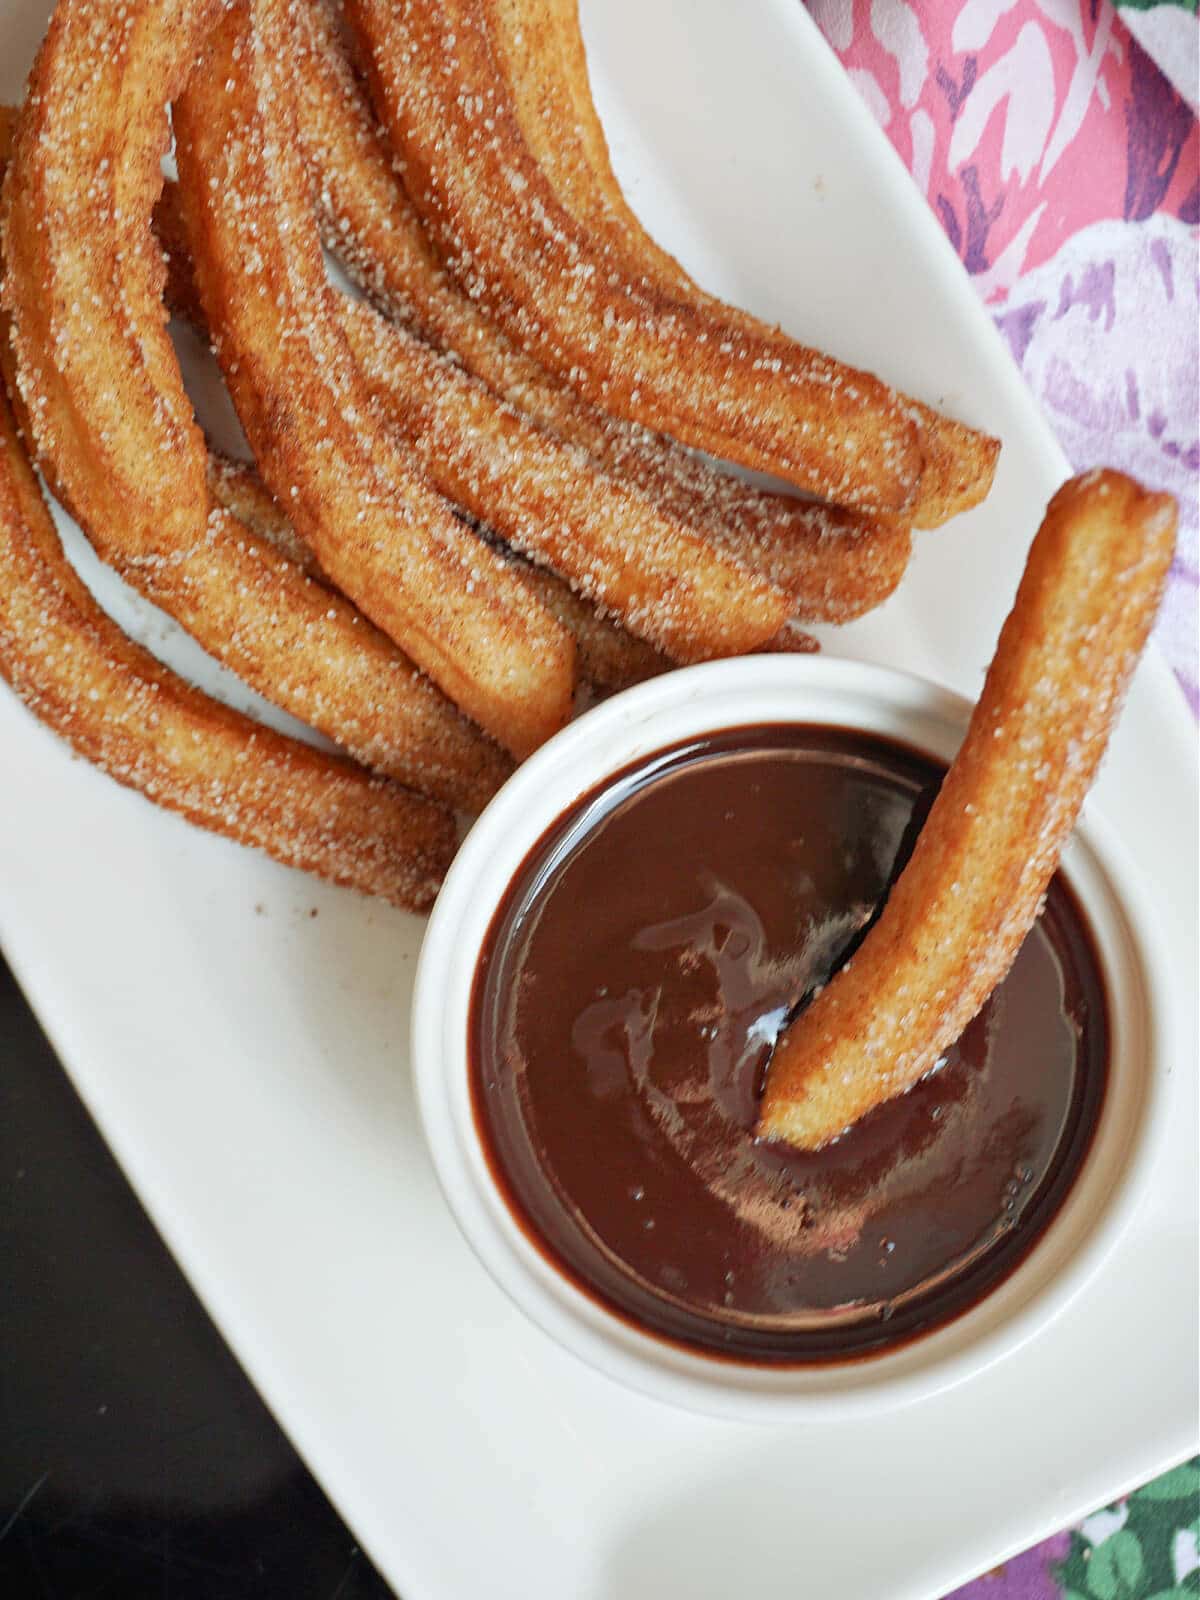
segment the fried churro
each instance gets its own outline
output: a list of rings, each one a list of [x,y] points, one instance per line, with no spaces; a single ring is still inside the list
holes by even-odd
[[[669,669],[672,663],[655,648],[631,634],[573,590],[554,572],[519,560],[514,564],[518,576],[574,638],[580,675],[594,689],[608,693],[627,687]],[[328,583],[314,556],[284,516],[252,465],[211,453],[208,466],[209,485],[215,499],[313,576]],[[203,311],[195,285],[174,183],[167,185],[155,209],[155,229],[163,245],[167,264],[167,303],[173,314],[190,322],[199,332],[207,332]],[[793,636],[808,642],[802,647],[815,648],[815,642],[789,628],[781,631],[779,648],[791,648]]]
[[[297,129],[313,178],[323,239],[372,302],[448,355],[541,427],[586,450],[603,469],[627,481],[745,565],[785,588],[798,620],[844,622],[873,608],[890,594],[905,571],[911,547],[910,531],[900,523],[756,489],[659,434],[607,414],[583,399],[506,337],[446,276],[393,169],[392,158],[349,60],[327,0],[290,10],[289,56],[297,87]]]
[[[576,16],[557,0],[543,6],[547,38],[523,66],[513,49],[522,7],[504,0],[404,0],[396,38],[425,47],[405,62],[380,31],[394,0],[352,0],[347,15],[407,167],[408,193],[358,80],[328,0],[59,0],[33,71],[3,189],[1,305],[13,324],[0,355],[30,450],[102,559],[253,688],[342,746],[353,762],[281,741],[177,682],[85,609],[58,545],[24,536],[88,633],[92,674],[105,654],[120,677],[115,743],[38,691],[16,620],[34,568],[24,565],[8,611],[13,681],[81,748],[202,820],[201,759],[232,794],[252,793],[245,752],[261,743],[269,758],[243,827],[234,804],[228,830],[288,859],[320,858],[309,815],[291,852],[284,838],[292,812],[270,792],[283,769],[301,771],[300,811],[318,772],[328,771],[331,795],[379,795],[384,860],[402,861],[391,818],[414,806],[413,860],[441,870],[443,814],[360,772],[357,761],[453,806],[478,809],[512,766],[568,719],[578,669],[603,691],[682,662],[754,650],[812,648],[798,621],[844,621],[879,603],[903,574],[912,541],[897,512],[934,519],[940,418],[708,297],[649,242],[617,189],[590,94]],[[210,331],[258,467],[214,456],[197,425],[165,324],[163,288],[172,305]],[[197,765],[177,779],[126,737],[142,695],[129,673],[196,727]],[[660,431],[681,421],[686,440],[840,496],[849,506],[806,505],[720,471]],[[368,287],[370,306],[340,295],[325,275],[321,237]],[[576,104],[579,134],[557,155],[546,137],[548,106]],[[497,129],[478,173],[464,168],[484,99]],[[181,184],[159,204],[172,104]],[[12,462],[8,498],[23,528],[37,521]],[[484,246],[464,291],[460,228]],[[331,848],[314,869],[368,887],[367,866],[333,870]],[[460,20],[464,27],[444,64],[428,54]],[[380,891],[412,904],[426,893],[388,879]],[[966,473],[969,454],[951,437],[945,459]],[[406,72],[411,104],[398,116],[395,83]],[[538,63],[549,72],[543,101],[530,92]],[[493,252],[496,226],[509,228],[511,249]],[[0,162],[11,120],[0,107]],[[496,300],[514,273],[520,293]]]
[[[455,830],[449,812],[386,780],[254,723],[191,687],[128,638],[92,598],[66,558],[0,387],[0,673],[33,714],[109,776],[206,829],[262,850],[279,861],[419,911],[431,903],[454,850]]]
[[[811,1149],[826,1143],[876,1106],[904,1092],[935,1067],[1007,972],[1033,922],[1108,742],[1125,693],[1156,613],[1175,545],[1176,508],[1170,496],[1149,493],[1119,473],[1098,470],[1068,483],[1054,497],[1030,551],[1023,578],[964,740],[906,864],[863,943],[781,1037],[769,1065],[759,1122],[759,1134]]]
[[[495,47],[489,7],[473,0],[396,5],[394,0],[352,0],[346,14],[363,44],[376,101],[405,170],[407,187],[453,273],[520,344],[603,407],[728,459],[776,474],[835,501],[923,521],[943,493],[942,485],[922,485],[927,451],[913,404],[873,378],[757,327],[751,332],[701,306],[632,281],[621,258],[598,241],[563,207],[525,142]]]
[[[687,662],[756,649],[778,631],[791,609],[785,591],[743,569],[629,485],[612,480],[583,455],[542,430],[453,363],[367,306],[341,296],[331,307],[383,422],[393,424],[412,469],[450,501],[497,532],[509,546],[552,567],[587,597],[677,661]],[[319,262],[318,234],[310,212],[287,205],[288,187],[275,187],[259,155],[258,129],[267,127],[264,76],[250,69],[237,81],[238,52],[249,47],[250,34],[227,29],[189,83],[179,119],[178,153],[185,224],[203,281],[237,281],[241,263],[254,255],[293,258],[304,248]],[[236,396],[245,355],[236,329],[221,325],[217,344]],[[256,13],[275,34],[263,43],[263,58],[275,64],[285,58],[279,25],[288,12],[263,0]],[[218,194],[198,179],[218,150],[223,152],[225,178]],[[256,207],[227,204],[225,196],[260,194]]]
[[[652,238],[628,203],[612,167],[606,137],[592,97],[577,0],[488,0],[492,39],[523,138],[565,210],[623,260],[635,279],[727,319],[747,335],[771,337],[784,351],[790,342],[785,335],[701,289],[675,258]],[[921,488],[924,505],[921,526],[937,526],[982,500],[991,486],[1000,442],[913,400],[909,412],[920,428],[925,459]]]
[[[412,473],[410,461],[382,420],[345,341],[317,242],[301,226],[309,206],[306,185],[288,145],[292,130],[285,62],[268,58],[243,6],[223,14],[208,42],[217,55],[237,56],[236,73],[218,83],[205,71],[202,94],[188,86],[174,104],[176,151],[187,228],[202,301],[219,346],[232,394],[263,477],[329,577],[467,712],[512,753],[524,756],[566,721],[574,694],[574,650],[569,636],[435,491]],[[253,145],[255,158],[243,167],[240,148],[220,148],[208,123],[226,95],[240,108],[239,139]],[[260,237],[236,264],[212,244],[214,232],[258,223]],[[278,224],[296,221],[296,239],[285,240]]]
[[[671,660],[603,615],[593,604],[573,592],[555,573],[513,557],[517,577],[571,634],[575,642],[580,675],[593,689],[608,693],[627,687],[671,668]],[[253,466],[214,454],[210,456],[210,481],[214,495],[260,534],[292,555],[314,577],[328,583],[313,556],[281,513]],[[778,644],[779,649],[793,648],[785,639]]]
[[[252,687],[372,767],[458,805],[479,807],[503,778],[507,765],[381,632],[214,500],[207,479],[207,455],[164,324],[161,254],[149,226],[168,130],[163,107],[197,53],[218,6],[86,4],[65,0],[56,13],[32,73],[30,98],[18,119],[5,187],[5,304],[13,319],[13,338],[0,353],[49,479],[105,561]]]
[[[583,453],[542,430],[447,358],[440,356],[364,304],[347,301],[340,307],[348,341],[384,414],[399,428],[418,467],[443,494],[497,532],[511,548],[565,577],[577,591],[675,661],[685,663],[757,650],[781,628],[792,610],[786,590],[747,569],[637,488],[608,475]]]

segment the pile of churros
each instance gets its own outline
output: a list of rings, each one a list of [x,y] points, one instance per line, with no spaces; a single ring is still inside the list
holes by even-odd
[[[20,109],[0,122],[4,161],[0,356],[10,401],[0,399],[0,671],[36,713],[112,776],[196,821],[307,870],[417,909],[430,903],[455,845],[455,811],[479,809],[512,767],[568,721],[584,688],[606,692],[680,664],[759,650],[813,648],[805,623],[847,621],[881,602],[903,577],[914,529],[937,525],[986,496],[998,443],[713,299],[644,232],[617,185],[591,95],[574,0],[171,0],[59,0]],[[185,684],[125,637],[79,584],[58,542],[31,463],[110,566],[255,690],[325,736],[337,754],[280,736]],[[189,320],[211,340],[254,460],[220,459],[197,423],[168,331],[168,313]],[[708,458],[775,475],[808,497],[760,489]],[[330,280],[327,252],[361,293],[352,296]],[[163,161],[173,144],[178,179],[163,183]]]
[[[707,295],[644,230],[620,191],[592,98],[574,0],[265,0],[59,0],[19,112],[0,115],[4,176],[0,273],[0,671],[35,713],[112,776],[198,823],[298,867],[418,910],[431,903],[456,844],[455,812],[477,810],[518,762],[565,724],[585,687],[608,692],[679,664],[762,650],[814,648],[803,624],[850,620],[882,602],[904,575],[914,529],[937,526],[983,499],[992,483],[999,443]],[[768,1073],[759,1131],[813,1147],[930,1070],[1007,970],[1041,903],[1149,631],[1174,546],[1174,506],[1113,473],[1073,481],[1051,504],[965,741],[907,866],[864,944],[781,1040]],[[277,734],[186,684],[123,634],[79,581],[59,542],[33,465],[106,562],[258,692],[327,737],[336,754]],[[210,339],[255,460],[221,459],[197,424],[167,327],[169,311]],[[711,458],[794,484],[805,497],[757,488]],[[330,280],[326,252],[360,293],[352,297]],[[162,179],[172,140],[178,180]]]

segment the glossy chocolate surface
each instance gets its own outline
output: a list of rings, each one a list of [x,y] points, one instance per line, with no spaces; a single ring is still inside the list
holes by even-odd
[[[756,1141],[752,1133],[763,1068],[789,1006],[824,982],[864,932],[908,850],[940,770],[914,751],[853,731],[791,726],[731,730],[660,754],[621,775],[560,820],[531,852],[495,916],[476,977],[470,1025],[472,1092],[486,1150],[511,1209],[539,1248],[588,1293],[654,1334],[715,1354],[771,1364],[851,1358],[891,1346],[956,1316],[1014,1268],[1052,1218],[1088,1148],[1103,1096],[1108,1050],[1106,1001],[1090,937],[1068,888],[1058,880],[1010,975],[933,1075],[814,1155]]]

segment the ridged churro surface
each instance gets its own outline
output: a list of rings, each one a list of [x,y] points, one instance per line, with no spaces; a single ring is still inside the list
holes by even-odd
[[[202,301],[235,403],[265,480],[332,580],[470,715],[513,754],[527,754],[567,720],[574,690],[574,651],[568,635],[428,484],[418,478],[383,420],[346,343],[316,238],[305,226],[309,211],[307,182],[294,147],[289,81],[278,10],[265,0],[253,8],[237,5],[223,16],[174,113],[182,208]],[[231,116],[238,126],[236,146],[217,133]]]
[[[207,452],[164,324],[162,252],[149,226],[168,133],[165,102],[183,82],[221,6],[62,0],[34,66],[30,96],[18,119],[4,193],[5,303],[14,332],[0,353],[47,475],[104,560],[253,688],[378,770],[459,804],[478,804],[496,785],[504,771],[493,751],[403,655],[341,596],[316,583],[285,550],[238,519],[210,490]]]
[[[1170,496],[1149,493],[1119,472],[1095,471],[1067,483],[1052,500],[1036,538],[965,739],[879,919],[856,951],[782,1037],[768,1067],[759,1132],[807,1148],[820,1147],[874,1107],[901,1093],[932,1070],[1007,972],[1040,909],[1043,896],[1100,763],[1127,687],[1153,623],[1173,552],[1177,514]]]
[[[112,778],[207,829],[260,849],[284,863],[419,911],[430,904],[455,848],[453,819],[442,808],[332,755],[324,754],[252,722],[188,685],[128,638],[94,601],[67,560],[17,433],[6,398],[0,389],[0,673],[34,715]]]
[[[665,293],[660,284],[633,280],[622,253],[584,227],[559,200],[524,138],[495,38],[495,19],[484,0],[353,0],[346,12],[364,48],[377,104],[404,168],[406,184],[452,272],[517,341],[576,388],[611,411],[658,429],[718,456],[785,477],[799,486],[848,505],[926,520],[922,425],[912,403],[873,377],[703,302]]]

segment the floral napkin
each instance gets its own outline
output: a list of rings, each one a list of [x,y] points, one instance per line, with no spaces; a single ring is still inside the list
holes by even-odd
[[[1197,683],[1197,488],[1200,471],[1200,311],[1197,264],[1200,185],[1196,115],[1200,48],[1197,0],[1122,0],[1118,10],[1106,0],[806,0],[812,15],[939,218],[1074,466],[1109,464],[1176,495],[1181,505],[1180,542],[1156,639],[1199,714]],[[954,1600],[1183,1600],[1200,1596],[1200,1460],[1185,1464],[959,1591]]]
[[[925,195],[995,318],[1069,458],[1077,468],[1111,464],[1177,496],[1182,511],[1179,550],[1157,636],[1196,713],[1200,708],[1197,689],[1197,484],[1200,467],[1197,253],[1200,196],[1195,106],[1200,39],[1195,0],[1151,6],[1095,0],[808,0],[809,10]]]
[[[1200,1457],[1175,1468],[1115,1504],[1092,1514],[1077,1528],[1058,1535],[955,1592],[948,1600],[1195,1600],[1200,1593]]]

